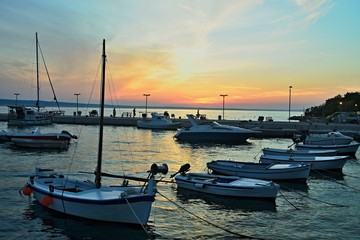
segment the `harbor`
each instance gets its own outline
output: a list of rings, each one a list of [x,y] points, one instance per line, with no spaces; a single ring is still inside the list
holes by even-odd
[[[221,124],[240,127],[259,131],[257,137],[262,138],[274,138],[272,137],[290,138],[294,136],[294,134],[301,134],[301,132],[305,130],[313,132],[328,132],[334,130],[339,131],[356,139],[359,139],[360,133],[360,124],[336,123],[310,122],[292,121],[256,121],[234,120],[205,119],[197,121],[215,121]],[[63,115],[53,117],[52,122],[56,124],[66,124],[89,125],[97,125],[99,122],[99,117],[95,116],[85,116]],[[118,117],[106,116],[104,119],[104,124],[111,126],[136,126],[137,121],[143,118],[138,117]],[[188,127],[191,125],[187,118],[172,118],[173,121],[181,122],[181,127]],[[0,121],[7,121],[8,114],[0,113]]]

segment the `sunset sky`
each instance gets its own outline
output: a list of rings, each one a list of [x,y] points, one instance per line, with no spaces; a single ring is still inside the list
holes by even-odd
[[[223,99],[219,94],[227,94],[226,107],[243,108],[287,109],[289,102],[289,86],[293,86],[291,91],[292,107],[296,110],[318,105],[339,94],[360,91],[360,0],[258,0],[176,0],[125,0],[68,0],[56,1],[34,0],[1,0],[0,5],[0,65],[0,99],[15,99],[14,93],[20,93],[19,99],[36,99],[35,52],[35,32],[38,32],[41,49],[59,101],[76,102],[75,93],[80,93],[79,102],[98,102],[99,69],[102,39],[106,39],[108,66],[107,70],[108,86],[107,99],[122,105],[142,106],[145,101],[144,93],[151,94],[147,101],[150,106],[221,107]],[[41,100],[52,100],[52,95],[46,74],[41,64]]]

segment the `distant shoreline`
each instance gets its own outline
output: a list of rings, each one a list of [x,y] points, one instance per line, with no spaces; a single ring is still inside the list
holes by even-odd
[[[160,106],[148,105],[148,108],[169,109],[188,109],[217,110],[221,110],[221,107],[214,108],[208,107],[194,107],[172,106]],[[95,108],[99,108],[99,104],[90,103],[90,104],[67,102],[58,102],[61,107],[70,107],[89,108],[87,107]],[[287,109],[280,109],[246,108],[236,108],[226,107],[227,110],[260,111],[282,111],[286,112],[290,110]],[[114,106],[117,108],[143,108],[143,105],[136,105],[138,106],[130,105],[121,105],[105,104],[105,108],[113,108]],[[16,101],[12,99],[0,99],[0,106],[6,106],[4,107],[15,105]],[[16,105],[32,106],[36,105],[34,100],[18,100]],[[42,107],[57,107],[56,102],[52,101],[41,101]],[[303,112],[303,109],[291,109],[291,111],[298,112]]]

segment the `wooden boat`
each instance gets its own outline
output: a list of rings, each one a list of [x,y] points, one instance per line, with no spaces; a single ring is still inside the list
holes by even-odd
[[[356,153],[360,145],[360,143],[351,142],[353,143],[342,145],[322,145],[302,144],[296,144],[295,147],[297,149],[318,150],[334,150],[338,151],[337,155],[346,155],[355,156]]]
[[[194,115],[190,114],[186,114],[192,126],[189,128],[183,128],[178,131],[174,136],[177,140],[197,143],[202,142],[217,143],[241,144],[246,143],[247,139],[253,136],[259,132],[243,128],[220,124],[216,122],[203,121],[198,123],[195,119]]]
[[[352,157],[346,156],[295,156],[273,155],[261,155],[260,158],[260,162],[263,163],[302,163],[311,164],[311,169],[314,170],[322,170],[341,171],[347,160],[351,158]]]
[[[155,175],[158,173],[166,174],[168,170],[166,165],[160,166],[153,164],[148,172],[148,177],[140,180],[145,184],[131,186],[133,185],[128,184],[128,180],[124,180],[124,184],[120,186],[105,186],[101,184],[101,176],[109,176],[102,172],[103,124],[104,126],[104,106],[105,84],[105,66],[106,62],[105,47],[105,40],[103,40],[101,95],[100,100],[101,112],[100,116],[98,150],[98,159],[95,174],[95,181],[84,181],[67,177],[63,175],[55,173],[51,170],[36,168],[35,175],[31,176],[21,192],[26,195],[33,194],[34,198],[42,205],[47,208],[69,215],[95,220],[121,223],[136,224],[143,225],[147,223],[155,197],[156,189],[156,184]],[[130,179],[126,175],[121,178]]]
[[[233,176],[262,179],[267,180],[282,181],[286,180],[297,181],[306,181],[310,173],[311,164],[293,163],[264,163],[244,162],[234,161],[220,160],[215,161],[207,162],[207,167],[215,174],[221,174]]]
[[[268,155],[284,155],[289,156],[287,155],[296,156],[333,156],[337,155],[338,151],[336,150],[327,150],[307,149],[288,149],[268,148],[263,148],[262,150],[263,154]]]
[[[145,120],[147,119],[139,120],[137,122],[137,127],[140,128],[148,129],[163,130],[176,130],[181,127],[181,123],[179,122],[174,122],[166,116],[153,112],[155,113],[151,113],[152,118],[150,119],[152,120]]]
[[[279,189],[279,185],[271,181],[267,181],[258,179],[246,178],[242,178],[234,176],[226,176],[210,174],[200,173],[185,173],[184,168],[183,171],[179,170],[180,175],[176,175],[175,178],[178,187],[198,192],[221,196],[227,197],[250,198],[255,198],[264,199],[275,200]]]

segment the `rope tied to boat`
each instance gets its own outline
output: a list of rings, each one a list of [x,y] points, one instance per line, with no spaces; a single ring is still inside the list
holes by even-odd
[[[226,232],[241,238],[252,239],[258,239],[260,238],[244,235],[237,233],[225,228],[215,224],[193,213],[181,206],[177,203],[172,200],[164,195],[158,191],[157,192],[157,193],[176,206],[182,210],[199,219],[212,226],[220,229]]]

